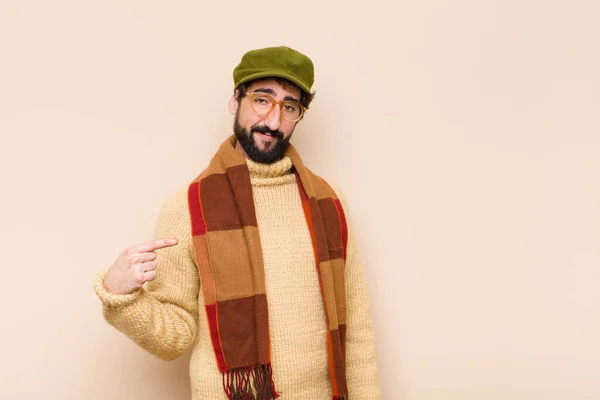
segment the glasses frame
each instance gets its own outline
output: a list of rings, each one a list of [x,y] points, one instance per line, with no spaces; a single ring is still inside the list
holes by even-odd
[[[288,122],[293,123],[297,122],[303,118],[304,112],[308,109],[299,102],[294,100],[284,100],[280,101],[275,99],[272,95],[264,92],[247,92],[244,94],[250,96],[250,104],[252,108],[257,114],[262,115],[267,115],[272,111],[278,103],[281,111],[283,105],[288,102],[293,102],[297,103],[300,107],[300,114],[298,118],[294,120],[290,120],[284,117],[283,113],[280,111],[281,118]],[[257,96],[267,96],[272,99],[272,103],[271,107],[268,111],[264,112],[260,112],[255,109],[253,103],[253,99]]]

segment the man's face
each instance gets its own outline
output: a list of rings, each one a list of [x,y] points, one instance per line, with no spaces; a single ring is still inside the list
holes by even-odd
[[[296,124],[295,122],[289,122],[281,118],[280,107],[277,103],[272,111],[266,114],[259,114],[251,107],[249,95],[245,95],[239,104],[234,95],[230,100],[229,105],[230,111],[235,114],[234,123],[234,130],[238,143],[249,158],[256,162],[269,164],[281,159],[288,145]],[[247,93],[258,92],[268,93],[276,100],[294,100],[299,101],[301,93],[299,88],[293,87],[285,88],[272,79],[264,79],[252,83],[248,88]]]

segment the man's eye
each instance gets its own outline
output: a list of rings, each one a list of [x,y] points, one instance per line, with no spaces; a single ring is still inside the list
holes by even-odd
[[[270,104],[270,103],[269,99],[263,97],[259,97],[254,99],[257,104],[264,105]]]
[[[292,104],[286,103],[284,107],[285,107],[285,110],[290,112],[294,112],[296,111],[298,107],[296,105]]]

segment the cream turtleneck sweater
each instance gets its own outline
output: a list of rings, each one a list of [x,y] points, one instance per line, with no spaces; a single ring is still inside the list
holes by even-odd
[[[326,322],[310,235],[306,222],[290,158],[286,158],[269,165],[246,161],[249,168],[264,261],[266,292],[268,300],[271,354],[275,386],[282,400],[318,400],[331,398],[331,387],[328,372]],[[105,273],[97,274],[95,289],[103,304],[104,316],[108,322],[153,354],[167,360],[176,358],[184,353],[190,346],[194,346],[190,364],[192,400],[226,400],[209,333],[192,241],[186,187],[168,199],[160,215],[155,237],[174,237],[178,239],[178,245],[157,251],[157,277],[144,288],[126,296],[108,293],[101,284]],[[366,287],[353,235],[350,230],[347,252],[346,279],[348,313],[347,326],[347,376],[350,400],[381,399]],[[347,206],[338,192],[340,198],[348,216]]]

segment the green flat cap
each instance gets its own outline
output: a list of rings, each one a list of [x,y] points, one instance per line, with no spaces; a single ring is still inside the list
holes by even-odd
[[[314,82],[314,67],[312,61],[305,55],[293,49],[283,46],[278,47],[274,47],[252,50],[244,54],[241,61],[236,67],[233,72],[234,90],[242,83],[260,78],[271,77],[279,77],[287,79],[299,86],[304,92],[309,93]]]

